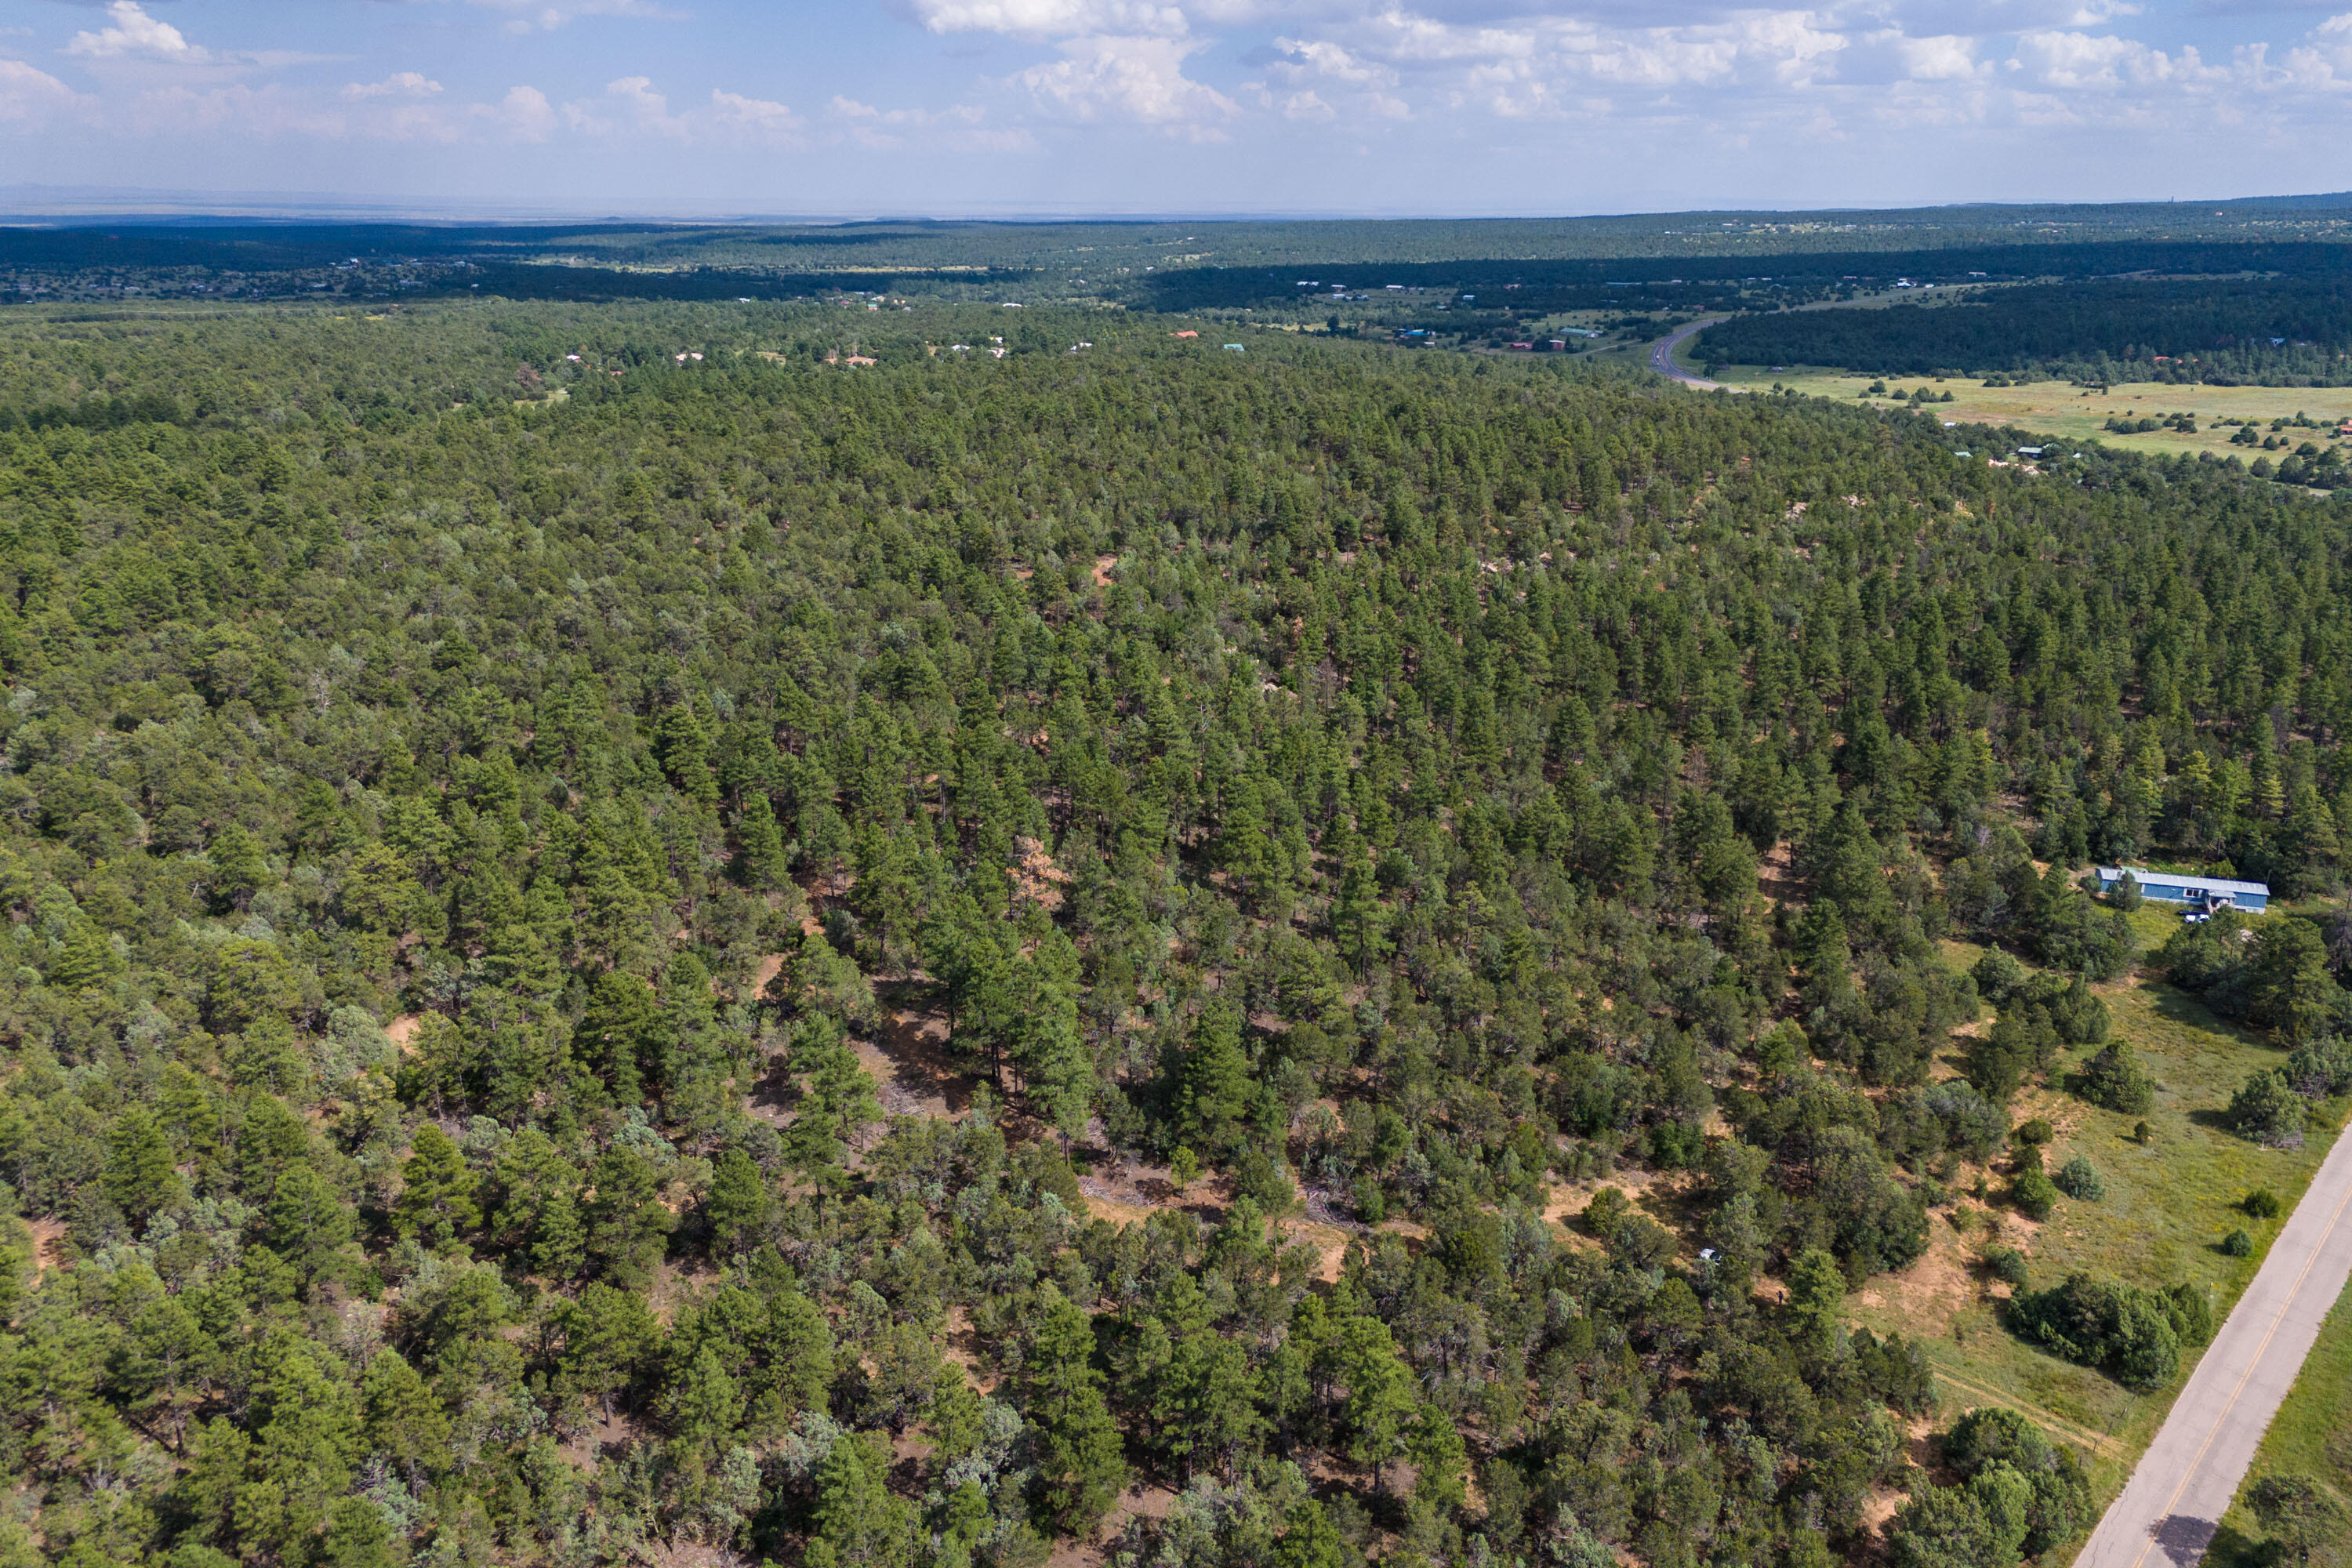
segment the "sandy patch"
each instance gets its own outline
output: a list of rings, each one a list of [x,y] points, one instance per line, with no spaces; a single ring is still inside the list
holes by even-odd
[[[1180,1194],[1164,1166],[1113,1157],[1081,1170],[1077,1184],[1092,1215],[1118,1225],[1143,1223],[1155,1214],[1184,1212],[1209,1225],[1220,1224],[1232,1200],[1231,1185],[1223,1175],[1209,1172],[1195,1178]]]
[[[1117,555],[1104,555],[1095,558],[1091,574],[1094,584],[1098,587],[1107,587],[1112,584],[1111,572],[1118,563]]]
[[[33,1241],[33,1261],[37,1277],[51,1268],[64,1268],[66,1224],[55,1218],[42,1218],[27,1222]]]
[[[1968,1239],[1939,1220],[1932,1223],[1929,1246],[1920,1258],[1902,1270],[1875,1277],[1853,1297],[1857,1306],[1894,1309],[1906,1324],[1906,1333],[1922,1337],[1947,1334],[1953,1319],[1976,1302],[1979,1293],[1968,1250]]]
[[[1873,1488],[1861,1509],[1862,1530],[1873,1534],[1882,1531],[1910,1496],[1906,1491],[1885,1487]]]
[[[636,1434],[626,1417],[616,1415],[601,1420],[561,1446],[561,1451],[569,1463],[582,1469],[592,1469],[602,1458],[621,1456],[635,1438]]]
[[[1280,1222],[1278,1228],[1286,1245],[1312,1247],[1318,1253],[1318,1262],[1314,1278],[1326,1283],[1334,1283],[1341,1278],[1352,1236],[1338,1226],[1309,1219],[1292,1218]]]
[[[962,1367],[970,1377],[973,1387],[983,1394],[992,1394],[1003,1379],[991,1366],[979,1336],[971,1322],[968,1307],[959,1303],[949,1306],[941,1342],[941,1357]]]
[[[1096,1568],[1108,1561],[1110,1549],[1130,1519],[1165,1520],[1178,1496],[1174,1490],[1160,1486],[1134,1486],[1116,1500],[1089,1539],[1060,1542],[1045,1560],[1045,1568]]]
[[[1541,1217],[1550,1224],[1565,1226],[1570,1217],[1581,1214],[1600,1189],[1612,1186],[1621,1189],[1638,1209],[1644,1207],[1641,1200],[1665,1178],[1660,1172],[1634,1169],[1621,1169],[1608,1175],[1592,1177],[1568,1184],[1555,1184],[1549,1187]]]
[[[967,1111],[976,1079],[960,1070],[949,1052],[950,1031],[945,1015],[926,1009],[894,1008],[879,1026],[853,1043],[862,1065],[875,1077],[884,1109],[892,1114],[949,1119]]]
[[[404,1055],[413,1051],[412,1041],[421,1025],[421,1015],[411,1013],[398,1016],[383,1026],[383,1033]]]

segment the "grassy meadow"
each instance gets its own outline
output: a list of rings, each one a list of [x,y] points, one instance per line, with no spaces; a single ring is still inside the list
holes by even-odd
[[[1719,366],[1718,381],[1738,391],[1768,391],[1776,384],[1803,395],[1892,408],[1896,398],[1863,396],[1874,381],[1906,395],[1918,385],[1955,395],[1952,404],[1929,404],[1927,411],[1946,420],[2013,426],[2074,441],[2095,440],[2120,449],[2173,456],[2210,451],[2219,457],[2278,458],[2284,454],[2230,445],[2233,427],[2214,423],[2224,418],[2262,420],[2264,436],[2270,420],[2302,415],[2332,426],[2352,416],[2352,387],[2303,388],[2191,385],[2155,383],[2118,384],[2103,395],[2058,380],[1993,388],[1967,378],[1883,377],[1809,367]],[[2126,435],[2102,429],[2109,416],[2146,417],[2182,412],[2192,414],[2199,429],[2192,435],[2168,429]],[[2299,445],[2307,439],[2324,447],[2336,438],[2331,430],[2290,429],[2279,433]]]
[[[2133,1138],[2138,1120],[2089,1105],[2059,1087],[2094,1051],[2076,1047],[2051,1075],[2052,1085],[2021,1090],[2012,1110],[2016,1122],[2042,1115],[2057,1130],[2044,1159],[2053,1172],[2074,1153],[2085,1153],[2105,1177],[2108,1195],[2096,1205],[2063,1197],[2048,1221],[2038,1225],[2000,1202],[2007,1178],[1989,1174],[1982,1197],[1969,1195],[1980,1171],[1966,1167],[1952,1184],[1958,1201],[1936,1212],[1929,1252],[1909,1268],[1872,1281],[1849,1300],[1856,1324],[1919,1338],[1937,1373],[1943,1425],[1971,1405],[2001,1403],[2023,1413],[2084,1452],[2103,1505],[2120,1487],[2184,1381],[2143,1394],[2021,1342],[2001,1325],[2008,1288],[1993,1280],[1979,1260],[1988,1245],[2014,1246],[2028,1255],[2032,1288],[2041,1289],[2079,1270],[2157,1289],[2186,1279],[2210,1289],[2218,1312],[2226,1312],[2252,1279],[2283,1220],[2255,1221],[2237,1206],[2250,1190],[2268,1186],[2293,1208],[2333,1141],[2333,1131],[2314,1130],[2300,1151],[2262,1149],[2223,1128],[2219,1113],[2249,1072],[2283,1062],[2284,1053],[2210,1013],[2198,999],[2160,981],[2137,974],[2100,989],[2112,1013],[2114,1036],[2130,1042],[2158,1085],[2146,1143]],[[2148,906],[2134,917],[2145,948],[2154,950],[2175,927],[2177,913]],[[2232,1259],[2220,1250],[2223,1237],[2242,1226],[2256,1240],[2252,1256]],[[1982,949],[1958,942],[1947,944],[1952,963],[1972,963]],[[1958,1051],[1938,1066],[1939,1076],[1961,1070]]]

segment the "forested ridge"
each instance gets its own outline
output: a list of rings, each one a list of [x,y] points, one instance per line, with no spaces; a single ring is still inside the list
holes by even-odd
[[[1706,329],[1695,347],[1699,355],[1728,363],[1834,364],[1872,373],[1915,374],[2025,373],[2098,383],[2147,381],[2236,384],[2334,386],[2352,383],[2352,293],[2336,264],[2303,276],[2150,280],[2098,279],[2000,289],[1954,303],[1744,316]]]
[[[2336,887],[2352,777],[2346,513],[2213,466],[2095,455],[2063,476],[1962,462],[1934,419],[1333,342],[1232,355],[1097,316],[939,322],[484,305],[337,325],[259,311],[85,331],[11,323],[0,375],[10,407],[108,411],[1,426],[0,893],[0,1563],[17,1564],[1040,1564],[1058,1543],[1140,1568],[1451,1563],[1828,1564],[1877,1549],[1865,1509],[1915,1485],[1885,1548],[1907,1568],[2014,1563],[2081,1531],[2090,1494],[2074,1455],[2000,1410],[1952,1420],[1931,1480],[1905,1447],[1936,1404],[1920,1347],[1844,1326],[1844,1292],[1920,1255],[1932,1216],[2011,1140],[2010,1095],[2106,1025],[2087,986],[2134,962],[2126,921],[2074,885],[2084,862],[2156,857],[2268,878],[2284,897]],[[2351,1005],[2312,925],[2166,954],[2184,981],[2300,1052],[2263,1115],[2332,1091]],[[2127,1382],[2162,1382],[2203,1303],[2083,1280],[2022,1300],[2017,1331]],[[901,1082],[917,1033],[937,1057],[938,1105]],[[1968,973],[1940,957],[1946,934],[2007,946]],[[2086,1092],[2128,1098],[2137,1071],[2123,1046]]]

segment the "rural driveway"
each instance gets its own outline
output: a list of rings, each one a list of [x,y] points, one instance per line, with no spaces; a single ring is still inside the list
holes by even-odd
[[[1655,372],[1688,386],[1704,390],[1717,389],[1719,384],[1702,378],[1682,369],[1675,361],[1674,353],[1686,340],[1704,329],[1728,318],[1718,315],[1701,319],[1681,328],[1652,346],[1649,367]]]
[[[2137,1468],[2075,1561],[2075,1568],[2186,1568],[2201,1562],[2263,1436],[2352,1270],[2352,1132],[2338,1137],[2313,1183],[2272,1247],[2260,1270],[2204,1353]]]

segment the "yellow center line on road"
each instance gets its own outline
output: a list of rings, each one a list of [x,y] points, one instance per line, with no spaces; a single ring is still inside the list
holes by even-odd
[[[2184,1469],[2174,1490],[2158,1518],[2158,1522],[2170,1516],[2237,1404],[2284,1320],[2341,1219],[2347,1206],[2352,1205],[2352,1186],[2347,1186],[2297,1276],[2290,1287],[2233,1391],[2215,1418],[2193,1458]],[[2141,1568],[2158,1541],[2152,1533],[2133,1561],[2132,1568]]]

